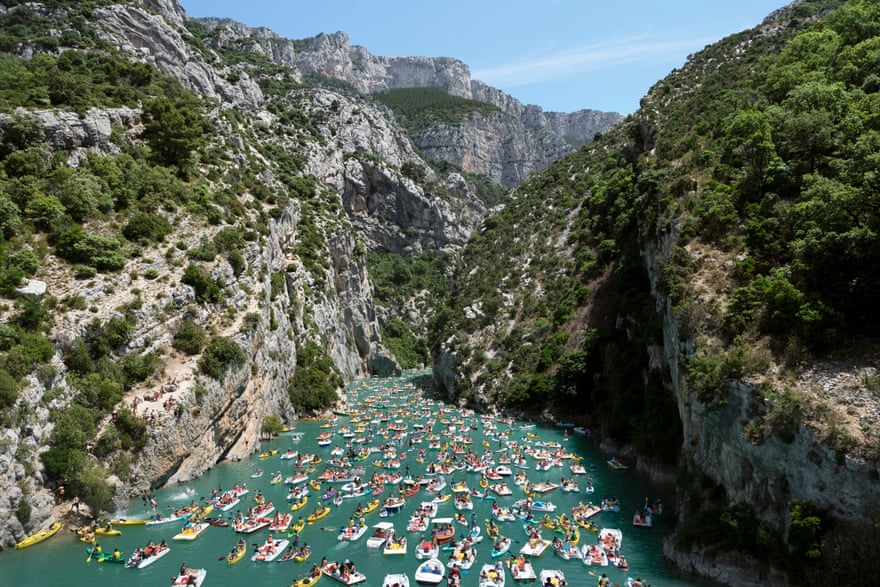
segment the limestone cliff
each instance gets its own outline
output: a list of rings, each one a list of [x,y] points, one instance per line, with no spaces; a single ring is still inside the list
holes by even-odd
[[[302,42],[285,39],[267,29],[250,29],[229,19],[197,19],[213,30],[211,45],[218,50],[231,47],[258,52],[278,63],[289,65],[301,80],[303,76],[314,75],[344,81],[361,94],[371,94],[401,88],[440,87],[450,95],[492,104],[500,111],[493,117],[473,116],[456,127],[438,127],[417,133],[412,137],[415,144],[427,157],[450,161],[465,171],[485,175],[507,186],[517,185],[532,173],[591,140],[596,133],[605,132],[622,119],[619,114],[588,110],[571,113],[545,112],[537,105],[526,106],[498,89],[471,78],[468,65],[449,57],[389,57],[372,55],[365,47],[351,46],[346,33],[322,34]]]
[[[120,405],[148,423],[149,436],[142,452],[105,459],[109,463],[132,459],[123,479],[111,476],[119,500],[167,483],[184,483],[222,459],[243,457],[258,448],[263,417],[271,414],[289,422],[297,417],[288,394],[301,346],[311,344],[330,359],[342,381],[370,373],[391,373],[398,365],[383,345],[364,254],[372,247],[399,252],[461,247],[486,211],[469,183],[456,173],[442,176],[433,172],[385,110],[352,95],[305,87],[272,97],[274,113],[265,108],[269,99],[253,77],[192,46],[179,4],[174,0],[99,6],[91,26],[96,36],[135,60],[150,64],[209,101],[205,116],[212,129],[208,143],[216,157],[203,157],[191,181],[207,193],[223,191],[235,194],[234,206],[249,234],[236,267],[223,255],[199,263],[223,292],[214,302],[199,301],[193,288],[180,280],[191,259],[187,252],[210,240],[222,229],[236,227],[179,211],[167,214],[174,227],[165,244],[139,245],[119,273],[100,273],[78,281],[72,268],[49,252],[37,277],[52,300],[77,300],[55,311],[50,335],[56,350],[50,366],[27,378],[19,395],[21,417],[4,428],[0,451],[0,545],[8,546],[44,523],[51,513],[53,487],[45,477],[39,454],[47,449],[53,429],[50,413],[68,408],[75,397],[62,356],[90,325],[127,314],[134,320],[129,342],[111,351],[113,360],[152,353],[161,358],[161,370],[129,391]],[[42,126],[45,144],[75,168],[88,155],[116,155],[125,147],[144,145],[143,111],[138,105],[112,109],[91,108],[83,112],[23,108],[18,114],[34,118]],[[183,321],[192,321],[241,350],[244,359],[231,363],[221,377],[207,377],[199,366],[199,355],[186,355],[171,348],[174,332]],[[87,230],[111,234],[119,229],[112,218],[97,218],[87,223]],[[401,172],[407,165],[424,170],[418,183]],[[24,525],[14,515],[23,502],[31,506]],[[296,112],[301,118],[285,119],[284,112]],[[0,114],[0,134],[9,117]],[[46,14],[63,19],[64,9]],[[32,55],[35,49],[24,44],[22,51]],[[99,424],[105,430],[112,416]]]

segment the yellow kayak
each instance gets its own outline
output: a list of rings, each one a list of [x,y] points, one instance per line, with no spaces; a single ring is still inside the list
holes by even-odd
[[[277,449],[271,449],[273,450],[263,452],[258,455],[258,458],[263,459],[265,459],[278,454],[279,450]]]
[[[326,516],[331,512],[331,508],[324,506],[323,508],[315,511],[307,517],[307,522],[312,523]]]
[[[292,524],[288,532],[288,536],[292,538],[292,535],[297,534],[302,531],[305,526],[305,521],[300,517],[297,521]]]
[[[238,544],[235,545],[233,549],[228,553],[227,558],[227,562],[230,566],[238,562],[243,558],[247,551],[247,544]]]
[[[307,504],[308,500],[308,496],[304,496],[291,504],[290,511],[296,511],[302,508]]]
[[[310,587],[320,579],[323,573],[319,568],[316,575],[311,574],[303,578],[297,579],[292,582],[291,587]]]
[[[120,518],[111,520],[111,524],[119,526],[130,525],[145,525],[147,521],[146,519],[133,519]]]
[[[61,528],[61,522],[54,522],[49,528],[36,533],[29,536],[14,545],[14,549],[20,549],[28,547],[41,542],[55,535]]]

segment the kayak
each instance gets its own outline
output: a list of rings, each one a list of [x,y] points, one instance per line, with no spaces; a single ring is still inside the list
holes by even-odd
[[[22,549],[41,542],[55,535],[61,528],[61,522],[56,522],[46,529],[31,535],[25,538],[14,545],[14,549]]]
[[[292,582],[291,587],[310,587],[319,580],[323,574],[323,573],[319,567],[316,574],[311,574],[303,578],[297,579]]]
[[[312,523],[327,516],[330,512],[331,508],[325,506],[321,509],[316,510],[306,518],[308,523]]]
[[[94,547],[89,547],[85,549],[90,558],[88,559],[98,562],[103,562],[119,564],[123,564],[126,562],[126,558],[120,554],[119,558],[114,556],[112,552],[102,552],[92,555]]]
[[[111,520],[111,525],[145,525],[148,521],[145,519],[134,519],[119,518]]]
[[[227,562],[230,566],[240,561],[245,555],[247,551],[247,545],[243,543],[237,543],[233,548],[227,555]]]

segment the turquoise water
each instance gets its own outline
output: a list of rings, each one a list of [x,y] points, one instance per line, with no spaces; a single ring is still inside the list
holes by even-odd
[[[308,562],[260,563],[249,561],[254,544],[261,544],[270,533],[265,529],[244,537],[250,546],[247,557],[236,565],[228,566],[224,557],[240,536],[229,527],[211,527],[193,542],[171,541],[182,525],[178,523],[153,526],[121,526],[122,535],[99,540],[106,552],[118,547],[125,555],[150,540],[157,543],[164,539],[172,546],[170,554],[145,569],[137,570],[107,563],[87,562],[86,545],[67,529],[45,542],[25,550],[0,552],[0,585],[168,585],[182,563],[207,569],[205,587],[248,586],[286,586],[324,556],[330,561],[349,559],[367,576],[367,587],[380,587],[386,573],[403,572],[412,577],[420,561],[414,555],[420,534],[405,531],[411,513],[432,497],[423,490],[408,500],[403,512],[383,519],[374,511],[365,517],[369,527],[380,521],[393,522],[398,533],[407,535],[409,543],[406,556],[384,556],[380,550],[365,548],[366,535],[354,543],[337,541],[338,529],[347,524],[357,503],[370,501],[367,497],[345,500],[326,517],[305,528],[299,539],[315,548]],[[628,573],[613,567],[586,567],[581,561],[561,559],[549,551],[534,562],[536,574],[542,568],[562,569],[571,586],[593,586],[603,571],[613,583],[625,584],[627,577],[640,577],[654,587],[679,587],[709,584],[679,573],[661,557],[661,539],[672,526],[671,513],[654,517],[654,528],[633,528],[632,515],[647,497],[671,503],[673,499],[631,470],[612,470],[592,439],[567,433],[561,428],[540,425],[526,430],[518,423],[497,423],[497,433],[511,430],[507,440],[535,442],[530,433],[542,442],[559,442],[566,451],[583,457],[582,464],[596,466],[591,472],[596,493],[584,495],[586,476],[576,476],[582,492],[568,493],[558,490],[536,497],[557,504],[556,514],[568,512],[579,502],[600,502],[605,495],[618,497],[621,513],[602,512],[590,519],[600,527],[618,528],[623,531],[622,551],[630,565]],[[472,424],[479,429],[466,431],[474,441],[468,448],[478,455],[484,454],[482,421],[476,417],[421,398],[420,391],[405,378],[373,379],[356,381],[349,388],[356,399],[350,413],[362,415],[363,422],[377,429],[373,443],[394,442],[386,427],[396,421],[401,425],[427,421],[422,415],[430,413],[436,418],[432,429],[436,434],[446,429],[441,417],[461,429],[463,424]],[[213,488],[246,483],[251,491],[238,507],[244,512],[258,489],[283,512],[288,511],[287,484],[269,484],[274,470],[289,476],[295,469],[295,462],[277,457],[258,459],[256,455],[242,462],[223,463],[189,485],[156,491],[159,512],[166,513],[191,501],[208,499]],[[337,431],[344,426],[356,427],[351,416],[340,416],[335,424],[332,446],[318,446],[316,438],[325,422],[295,422],[295,430],[304,434],[298,442],[286,434],[262,446],[261,450],[280,449],[279,455],[289,448],[321,456],[323,461],[310,476],[315,479],[328,464],[332,447],[345,445],[346,440]],[[425,440],[406,453],[406,444],[395,447],[407,456],[398,472],[404,474],[407,464],[415,477],[437,454]],[[477,559],[470,571],[463,574],[463,587],[477,586],[480,565],[491,560],[491,542],[485,540],[477,546]],[[527,471],[530,482],[572,477],[565,459],[563,467],[540,473],[534,469],[534,459],[527,457],[532,468]],[[517,552],[526,539],[520,521],[498,523],[503,534],[514,540],[510,553]],[[446,476],[449,484],[442,493],[450,493],[452,480],[464,479],[476,489],[481,475],[460,470]],[[474,512],[485,534],[484,520],[490,517],[491,500],[474,499]],[[119,517],[146,517],[148,513],[142,498],[136,498]],[[364,465],[366,480],[375,472],[395,472],[373,466],[381,452],[355,464]],[[320,493],[312,490],[307,505],[293,515],[306,517],[320,501]],[[509,480],[514,495],[496,498],[502,507],[524,497],[523,491]],[[451,500],[439,506],[438,517],[450,517],[457,513]],[[581,543],[595,541],[596,534],[581,530]],[[498,451],[502,441],[492,435],[489,440],[491,450]],[[416,462],[419,448],[426,452],[424,465]],[[339,585],[326,577],[318,584],[328,587]],[[257,467],[265,471],[259,480],[250,477]],[[356,402],[365,400],[373,402],[371,407]],[[458,535],[467,529],[456,524]],[[507,586],[515,585],[508,572]],[[556,534],[545,530],[545,536],[551,538]],[[441,553],[445,563],[449,553]]]

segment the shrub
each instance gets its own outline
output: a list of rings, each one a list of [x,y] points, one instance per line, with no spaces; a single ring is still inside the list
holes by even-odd
[[[32,508],[29,500],[23,495],[18,502],[16,510],[16,517],[23,526],[27,525],[31,518]]]
[[[145,381],[156,371],[161,361],[160,357],[154,353],[150,352],[143,355],[132,353],[126,354],[120,361],[121,367],[125,375],[125,386],[128,390],[136,383]]]
[[[262,434],[269,437],[274,437],[284,430],[284,426],[279,417],[275,415],[267,415],[263,417],[261,429]]]
[[[208,345],[199,361],[200,370],[205,374],[215,379],[221,379],[229,367],[244,362],[246,358],[242,349],[233,342],[228,339],[221,337],[214,337]]]
[[[123,236],[131,241],[161,242],[171,231],[171,224],[164,217],[154,213],[148,212],[136,212],[130,219],[122,231]]]
[[[184,320],[179,325],[173,336],[172,343],[173,348],[187,355],[195,355],[200,353],[205,344],[206,336],[206,332],[201,326],[190,320]]]
[[[220,284],[211,278],[205,269],[190,263],[184,271],[181,282],[191,286],[195,289],[196,299],[201,302],[218,302],[222,297],[222,290]]]
[[[19,384],[18,380],[11,375],[5,368],[0,368],[0,410],[13,406],[18,398],[18,390]]]
[[[81,225],[75,225],[59,237],[56,247],[56,252],[59,256],[72,263],[80,263],[94,268],[100,271],[114,271],[122,268],[125,263],[125,252],[120,243],[117,239],[86,232]]]

